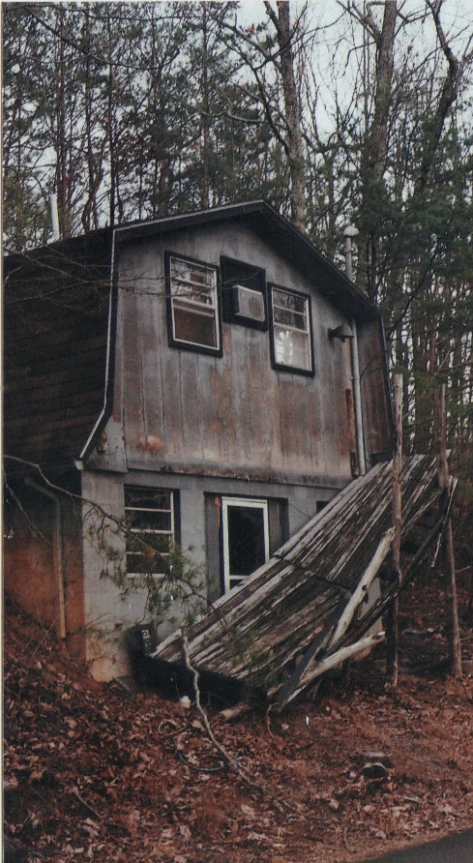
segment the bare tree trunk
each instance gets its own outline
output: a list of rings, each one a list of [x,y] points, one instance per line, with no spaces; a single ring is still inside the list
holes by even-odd
[[[449,517],[445,545],[445,555],[447,570],[446,599],[446,628],[448,644],[449,665],[451,674],[458,679],[462,679],[462,667],[461,642],[459,625],[455,562],[452,523]]]
[[[57,109],[56,146],[57,150],[56,169],[56,187],[58,206],[59,228],[61,238],[65,237],[66,227],[65,223],[66,215],[66,180],[67,166],[65,131],[65,104],[66,82],[65,59],[64,22],[64,7],[57,6],[59,42],[59,77],[60,75]]]
[[[403,395],[403,376],[396,373],[394,383],[394,400],[395,450],[393,462],[393,474],[392,479],[393,483],[392,496],[394,534],[392,544],[392,567],[397,576],[400,586],[402,582],[402,575],[400,563],[402,519],[402,417]],[[391,687],[396,688],[398,681],[398,619],[399,601],[397,596],[390,604],[388,611],[387,632],[387,673]]]
[[[92,131],[93,119],[92,111],[93,101],[93,90],[91,82],[91,66],[92,60],[90,50],[90,7],[87,3],[84,7],[87,46],[84,89],[85,119],[86,128],[85,133],[87,145],[87,162],[88,176],[87,199],[83,209],[81,221],[85,232],[98,228],[98,218],[96,197],[101,180],[101,171],[97,163],[94,148]]]
[[[107,112],[107,129],[109,146],[110,172],[110,188],[109,211],[109,219],[111,228],[115,227],[116,215],[116,157],[115,146],[114,123],[114,99],[113,58],[113,49],[110,12],[107,9],[108,60],[109,62],[108,73],[108,89]]]
[[[362,196],[362,221],[358,243],[360,250],[360,276],[361,284],[370,298],[374,299],[377,292],[378,249],[379,241],[379,209],[382,199],[381,186],[386,167],[386,162],[388,147],[388,125],[394,66],[394,48],[398,10],[396,0],[384,4],[383,28],[379,30],[369,15],[364,23],[375,39],[377,48],[376,78],[374,100],[374,112],[361,160]]]
[[[456,578],[452,524],[449,516],[444,544],[446,573],[445,606],[446,626],[450,672],[454,677],[462,678],[461,646],[458,613]],[[438,467],[440,488],[448,489],[447,441],[446,428],[447,419],[446,412],[446,385],[444,384],[440,387],[439,400],[439,446]]]
[[[465,68],[470,64],[473,57],[473,51],[466,53],[461,59],[455,56],[445,34],[440,19],[442,4],[441,0],[426,0],[431,11],[441,48],[448,64],[448,69],[444,79],[436,109],[429,132],[429,136],[424,149],[417,190],[422,192],[427,184],[434,157],[439,145],[446,120],[458,96],[463,78]]]
[[[291,185],[291,219],[299,229],[303,230],[305,225],[305,164],[302,140],[300,101],[298,97],[294,67],[293,37],[295,32],[291,29],[290,18],[290,5],[289,0],[278,0],[277,5],[278,14],[276,15],[269,2],[264,2],[267,12],[276,29],[280,56],[278,65],[282,83],[287,131],[286,139]]]
[[[202,163],[201,204],[202,209],[206,209],[210,207],[209,186],[209,158],[210,136],[210,122],[209,113],[210,107],[208,73],[208,36],[207,3],[201,3],[202,25],[202,61],[201,84],[201,99],[203,109],[201,113],[202,141],[201,149]]]

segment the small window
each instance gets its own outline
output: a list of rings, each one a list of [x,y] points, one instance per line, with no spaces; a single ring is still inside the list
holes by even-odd
[[[176,256],[168,253],[167,258],[168,288],[168,318],[171,344],[192,350],[198,350],[208,353],[221,353],[218,290],[218,268],[207,264]]]
[[[312,346],[312,335],[310,297],[273,285],[271,289],[271,315],[272,329],[271,348],[273,365],[279,369],[298,372],[310,375],[314,374]]]
[[[168,570],[168,560],[172,546],[176,539],[175,495],[172,491],[137,487],[125,487],[125,518],[127,527],[126,552],[127,575],[132,578],[147,575],[164,575]]]
[[[224,588],[227,591],[241,584],[247,576],[251,574],[269,559],[269,535],[268,506],[267,501],[263,500],[227,498],[223,497],[222,502],[223,529]]]

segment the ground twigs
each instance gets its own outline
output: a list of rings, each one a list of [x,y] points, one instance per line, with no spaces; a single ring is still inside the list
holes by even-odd
[[[256,790],[261,794],[270,798],[275,802],[293,811],[298,811],[286,801],[272,794],[262,785],[252,779],[248,772],[227,750],[216,738],[213,732],[207,715],[201,704],[200,698],[199,679],[199,672],[191,663],[189,652],[188,642],[186,634],[182,632],[181,642],[186,666],[188,670],[192,675],[195,694],[195,704],[209,738],[219,754],[225,761],[244,781],[248,786]]]

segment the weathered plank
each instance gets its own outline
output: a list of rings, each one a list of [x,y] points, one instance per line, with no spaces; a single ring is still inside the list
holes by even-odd
[[[277,677],[281,684],[291,675],[295,660],[308,648],[320,623],[338,606],[342,597],[348,602],[375,556],[377,566],[386,551],[392,517],[391,478],[392,464],[377,465],[369,474],[348,486],[241,586],[217,600],[212,611],[190,628],[188,635],[190,656],[196,667],[241,680],[266,679],[272,692],[274,687],[270,681]],[[418,513],[439,496],[435,460],[416,456],[403,461],[403,507],[407,524],[414,525]],[[182,662],[179,630],[158,646],[155,656],[170,662]]]

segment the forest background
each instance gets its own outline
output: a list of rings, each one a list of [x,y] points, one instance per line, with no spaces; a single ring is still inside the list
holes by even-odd
[[[435,396],[441,383],[447,384],[449,446],[453,449],[452,469],[461,479],[456,512],[457,555],[461,566],[470,567],[473,544],[473,244],[473,15],[469,0],[419,0],[296,2],[163,2],[3,3],[3,251],[24,251],[52,240],[49,196],[57,194],[60,238],[102,227],[264,197],[336,263],[341,264],[344,227],[350,222],[360,231],[355,243],[354,280],[382,309],[391,369],[404,373],[405,450],[431,453],[436,447]]]

